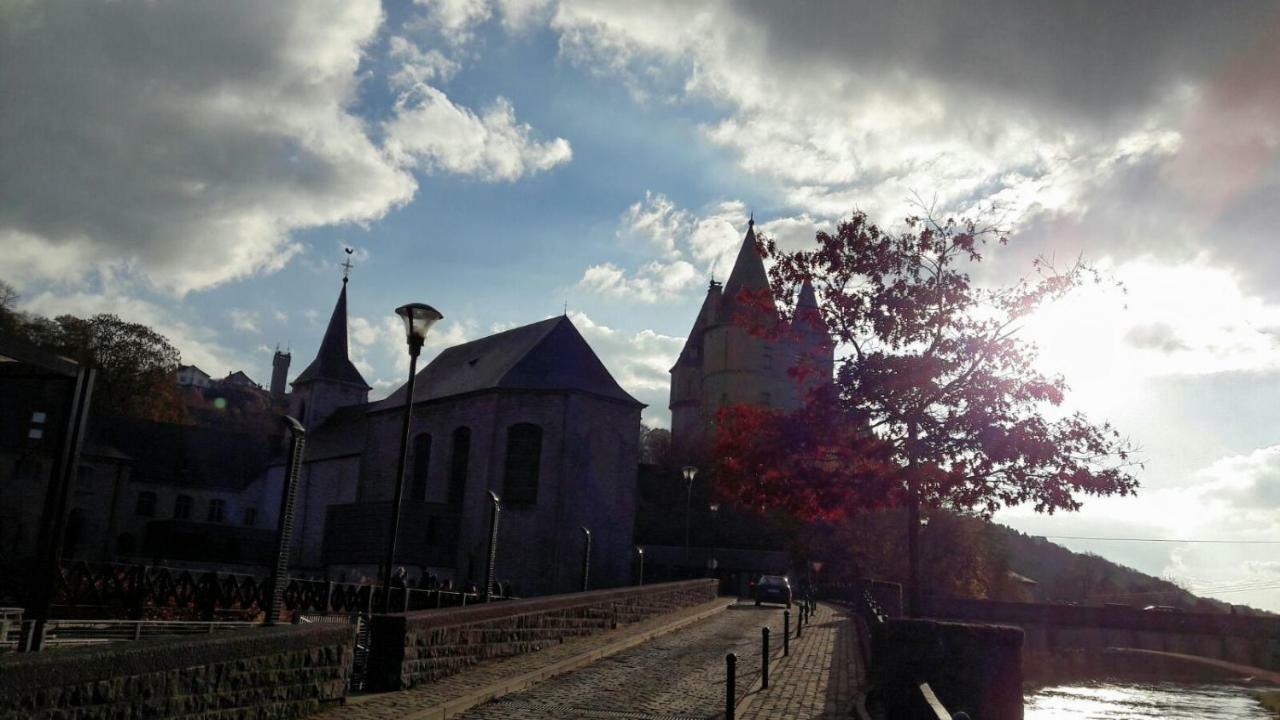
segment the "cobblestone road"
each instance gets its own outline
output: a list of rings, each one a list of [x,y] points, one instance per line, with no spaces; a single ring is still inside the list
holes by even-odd
[[[768,625],[775,636],[773,648],[780,648],[783,617],[781,608],[741,603],[703,622],[594,663],[585,668],[548,681],[528,691],[514,694],[474,709],[460,716],[466,720],[594,718],[659,718],[676,720],[711,717],[723,712],[725,685],[725,653],[738,653],[738,692],[741,697],[760,674],[760,628]]]

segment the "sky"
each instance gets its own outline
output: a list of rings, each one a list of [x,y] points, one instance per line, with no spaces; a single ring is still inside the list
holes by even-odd
[[[566,311],[623,386],[647,405],[645,423],[667,426],[668,370],[689,330],[709,278],[726,276],[749,214],[786,248],[800,248],[856,208],[889,228],[927,203],[939,213],[995,217],[1013,238],[973,272],[977,282],[996,286],[1024,276],[1036,256],[1091,262],[1124,286],[1085,289],[1032,319],[1024,334],[1041,348],[1041,367],[1067,376],[1071,406],[1114,423],[1143,449],[1139,498],[1088,500],[1082,512],[1044,517],[1019,507],[996,518],[1025,532],[1061,536],[1252,541],[1256,544],[1060,540],[1212,596],[1280,611],[1280,547],[1256,541],[1280,541],[1280,284],[1280,59],[1280,4],[1261,2],[1024,3],[1019,0],[876,2],[688,2],[604,0],[287,0],[204,3],[9,0],[0,10],[0,276],[19,290],[21,308],[43,314],[112,312],[162,331],[190,362],[218,377],[238,368],[265,384],[275,347],[292,349],[294,375],[312,358],[340,286],[343,247],[355,250],[349,301],[352,358],[380,397],[402,381],[408,365],[396,305],[427,301],[443,313],[426,353]]]

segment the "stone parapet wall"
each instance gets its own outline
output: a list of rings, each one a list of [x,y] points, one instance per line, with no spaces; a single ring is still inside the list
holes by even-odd
[[[872,625],[868,682],[871,689],[867,706],[878,705],[886,717],[904,720],[937,718],[926,706],[919,685],[925,682],[950,713],[965,711],[970,717],[997,720],[1021,720],[1023,715],[1021,649],[1024,633],[1017,627],[894,619]]]
[[[163,638],[0,656],[0,720],[36,718],[90,720],[113,718],[196,718],[212,720],[266,719],[281,720],[305,717],[344,698],[354,652],[354,627],[328,625],[258,628],[216,635]]]
[[[394,615],[375,616],[371,624],[371,648],[367,680],[370,690],[385,691],[409,688],[460,672],[482,661],[534,652],[572,637],[588,635],[716,599],[717,581],[707,579],[516,600],[465,608],[433,610]]]

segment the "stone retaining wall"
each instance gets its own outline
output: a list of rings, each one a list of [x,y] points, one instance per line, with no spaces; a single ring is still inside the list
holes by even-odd
[[[464,608],[433,610],[374,617],[371,626],[371,644],[367,680],[369,689],[376,691],[405,689],[460,672],[483,660],[513,656],[536,651],[570,637],[583,636],[713,600],[717,593],[716,581],[707,579],[532,598]]]
[[[37,718],[89,720],[123,718],[198,718],[202,720],[287,719],[304,717],[344,698],[353,657],[355,628],[349,626],[319,625],[260,628],[214,635],[161,638],[0,656],[0,720]]]
[[[867,706],[880,705],[885,717],[906,720],[937,718],[924,704],[919,685],[927,682],[937,698],[952,713],[964,710],[970,717],[988,720],[1019,720],[1023,717],[1021,655],[1023,632],[1015,627],[895,619],[874,625],[871,629],[871,659],[867,681],[872,689]]]

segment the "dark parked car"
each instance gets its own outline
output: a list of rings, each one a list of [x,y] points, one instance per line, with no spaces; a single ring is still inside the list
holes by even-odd
[[[783,603],[790,609],[792,598],[792,590],[788,580],[785,576],[771,575],[764,575],[755,583],[754,590],[755,605],[759,606],[763,602]]]

